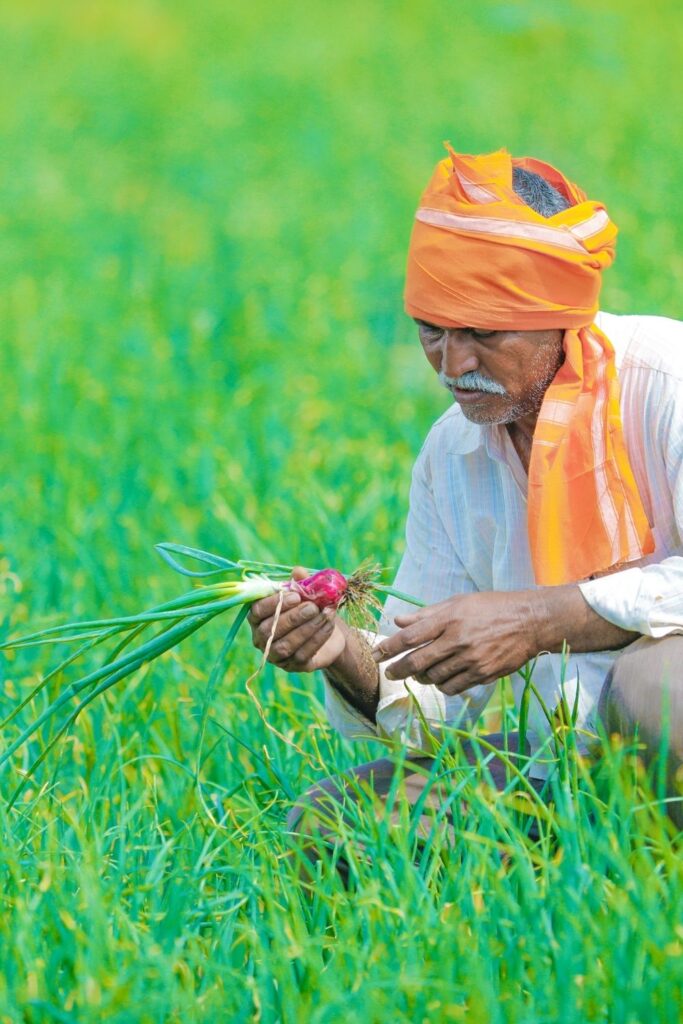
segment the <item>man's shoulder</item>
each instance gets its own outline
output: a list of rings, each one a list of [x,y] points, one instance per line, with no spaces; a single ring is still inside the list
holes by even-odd
[[[614,346],[617,366],[620,376],[635,370],[663,373],[683,381],[683,322],[660,316],[644,315],[620,315],[600,313],[595,321],[608,337]]]

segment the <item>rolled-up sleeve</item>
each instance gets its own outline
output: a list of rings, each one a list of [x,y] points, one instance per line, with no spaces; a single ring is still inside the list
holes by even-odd
[[[325,675],[324,677],[325,693],[324,697],[325,709],[328,720],[333,729],[348,739],[359,739],[377,736],[377,726],[363,715],[347,701],[342,696]]]
[[[386,679],[386,669],[402,654],[379,665],[379,698],[375,723],[365,717],[339,693],[329,680],[325,677],[325,706],[328,719],[333,728],[348,739],[379,738],[391,738],[414,752],[430,752],[433,748],[432,738],[438,734],[442,725],[447,723],[451,725],[470,719],[468,715],[469,702],[460,698],[448,698],[435,687],[422,685],[412,678],[401,680]],[[381,641],[383,635],[365,632],[366,637],[373,646]]]
[[[596,613],[621,628],[656,638],[683,631],[683,556],[673,556],[653,565],[621,571],[580,585],[584,598]]]

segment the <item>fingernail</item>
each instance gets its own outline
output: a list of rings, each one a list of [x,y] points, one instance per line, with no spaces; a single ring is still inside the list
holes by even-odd
[[[375,662],[377,662],[381,661],[383,657],[383,653],[379,650],[376,650],[372,652],[372,656]]]
[[[393,672],[389,669],[388,668],[385,672],[385,678],[390,681],[394,681],[396,678]]]
[[[305,606],[302,610],[301,614],[306,618],[310,619],[314,617],[318,614],[318,608],[311,602],[306,602]]]

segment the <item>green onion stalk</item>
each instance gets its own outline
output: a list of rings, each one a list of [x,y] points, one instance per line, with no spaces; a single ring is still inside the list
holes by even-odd
[[[391,595],[420,607],[424,602],[380,582],[380,567],[365,565],[348,576],[335,569],[318,570],[302,580],[293,580],[293,566],[249,560],[234,561],[215,554],[173,543],[162,543],[156,549],[171,568],[195,581],[193,589],[172,600],[136,615],[68,623],[7,640],[0,644],[0,650],[16,650],[50,644],[80,644],[76,649],[43,677],[39,683],[0,723],[0,730],[6,729],[48,684],[53,679],[101,645],[105,652],[100,666],[68,684],[42,712],[10,743],[0,751],[0,771],[46,722],[59,718],[59,723],[50,742],[25,773],[21,785],[12,798],[12,803],[40,763],[88,705],[108,689],[173,648],[217,617],[234,609],[238,610],[224,642],[221,654],[225,658],[251,606],[257,600],[292,589],[321,608],[332,607],[345,611],[352,622],[363,624],[371,620],[371,608],[380,609],[379,595]],[[179,559],[187,559],[211,568],[190,569]],[[153,635],[142,641],[142,633],[154,628]],[[204,582],[212,577],[221,577],[214,582]]]

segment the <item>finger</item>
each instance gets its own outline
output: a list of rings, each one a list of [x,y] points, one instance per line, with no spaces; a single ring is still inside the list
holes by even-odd
[[[308,569],[302,566],[293,566],[292,573],[292,578],[296,580],[301,580],[306,578],[312,574],[313,570]]]
[[[313,602],[303,601],[286,611],[277,612],[268,618],[261,620],[257,627],[257,632],[260,638],[267,640],[273,634],[274,638],[279,638],[316,617],[320,613],[317,607]]]
[[[275,640],[270,649],[269,659],[278,664],[291,661],[301,665],[305,659],[301,655],[301,648],[312,641],[313,647],[313,653],[331,634],[333,626],[329,618],[318,611],[315,617]],[[315,640],[321,636],[322,640]]]
[[[452,597],[428,606],[413,609],[409,612],[401,615],[396,616],[394,620],[397,626],[404,628],[426,618],[430,618],[439,621],[443,622],[452,620],[454,616],[454,603],[457,599]]]
[[[435,666],[444,661],[448,656],[452,655],[452,650],[446,650],[443,643],[438,639],[409,652],[406,656],[391,663],[385,670],[386,679],[402,679],[412,676],[424,675]]]
[[[288,611],[280,614],[276,621],[275,615],[262,620],[252,627],[252,638],[256,646],[263,650],[272,637],[273,641],[281,638],[305,623],[314,619],[320,613],[313,602],[303,602]]]
[[[373,650],[373,657],[376,662],[381,662],[398,655],[417,646],[428,643],[441,634],[442,630],[442,625],[431,618],[425,618],[411,625],[388,638],[382,640],[378,646]]]
[[[446,696],[453,696],[464,693],[475,686],[482,685],[491,685],[497,681],[494,679],[482,679],[471,672],[464,672],[454,676],[438,687]]]
[[[423,617],[424,613],[416,612],[396,616],[394,619],[395,624],[402,629],[412,625]]]
[[[282,613],[298,605],[302,602],[301,596],[294,591],[287,591],[283,597],[281,592],[261,599],[253,603],[250,608],[248,616],[248,620],[252,626],[257,625],[264,620],[273,617],[282,598]]]
[[[496,679],[483,678],[480,671],[470,665],[466,666],[450,657],[432,667],[425,672],[414,676],[417,681],[423,685],[433,685],[446,695],[451,696],[464,692],[477,685],[494,683]]]
[[[335,627],[334,619],[325,617],[324,622],[311,637],[305,640],[286,663],[279,664],[291,671],[301,671],[305,665],[309,664],[331,637]]]
[[[431,664],[427,665],[423,668],[416,668],[412,675],[420,682],[427,686],[437,686],[441,688],[452,680],[462,676],[475,677],[476,672],[470,662],[461,655],[454,657],[453,651],[449,651],[446,656],[441,655],[441,659],[432,660]]]
[[[432,685],[442,688],[455,679],[464,676],[473,677],[477,674],[470,661],[462,656],[454,656],[451,650],[446,656],[442,655],[441,659],[434,660],[423,667],[416,667],[411,675],[424,685]]]

